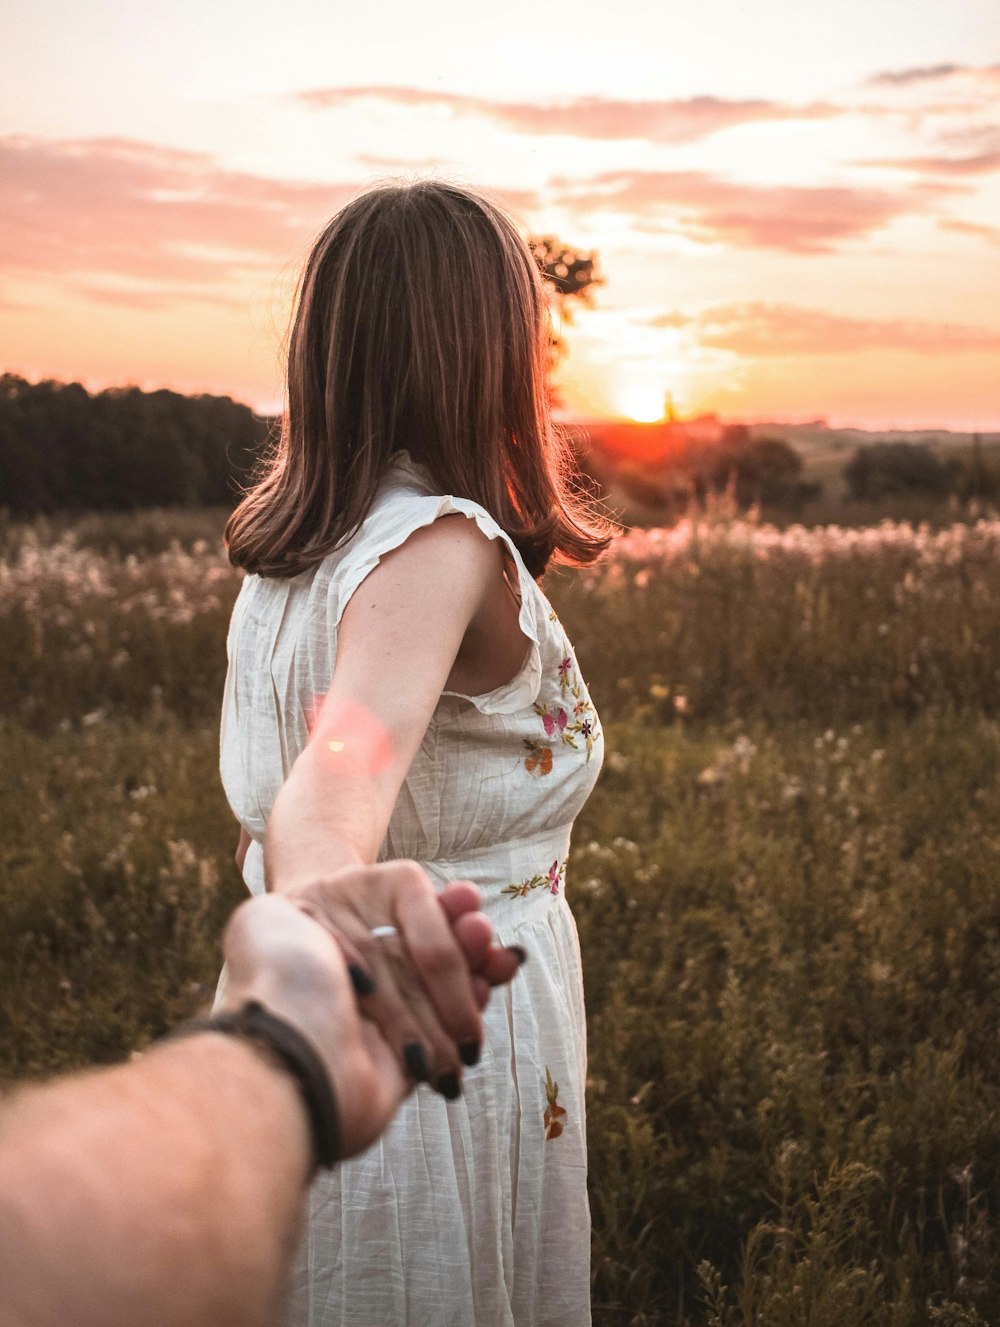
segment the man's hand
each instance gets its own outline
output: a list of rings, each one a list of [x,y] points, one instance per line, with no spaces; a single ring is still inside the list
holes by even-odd
[[[428,1020],[435,1015],[424,993],[414,994],[419,1013],[402,1008],[401,986],[411,965],[404,956],[397,963],[389,948],[404,945],[403,939],[377,940],[361,926],[350,927],[349,957],[374,979],[375,990],[360,1003],[391,1010],[398,1021],[398,1037],[391,1045],[373,1021],[361,1017],[339,942],[330,932],[332,914],[338,938],[344,928],[342,905],[317,885],[308,910],[322,913],[322,925],[305,913],[301,902],[278,895],[261,895],[239,906],[223,938],[228,972],[222,1009],[234,1009],[254,998],[302,1032],[320,1054],[337,1094],[345,1156],[363,1150],[378,1137],[413,1084],[413,1055],[403,1049],[414,1040],[434,1046],[432,1073],[457,1073],[459,1063],[451,1027],[467,1046],[470,1009],[478,1047],[478,1009],[484,1005],[491,986],[510,980],[520,963],[517,953],[495,947],[489,921],[478,909],[478,889],[466,882],[451,885],[439,896],[430,895],[430,915],[425,905],[423,881],[411,882],[404,872],[390,892],[405,946],[419,946],[420,926],[430,930],[433,942],[440,945],[442,932],[449,947],[452,987],[462,998],[461,1019],[447,1017],[448,1033],[429,1031]],[[407,922],[416,914],[417,940]]]

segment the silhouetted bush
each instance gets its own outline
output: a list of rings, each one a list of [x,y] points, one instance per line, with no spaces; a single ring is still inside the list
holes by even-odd
[[[867,501],[876,501],[888,496],[915,492],[945,496],[952,490],[953,471],[926,445],[898,442],[861,446],[845,467],[843,473],[851,499]]]
[[[725,429],[719,442],[706,450],[695,471],[701,496],[707,487],[718,492],[732,485],[739,503],[744,506],[754,502],[776,505],[795,504],[817,495],[821,486],[814,483],[804,484],[801,478],[804,463],[798,452],[781,438],[767,436],[754,438],[746,425],[733,425]]]

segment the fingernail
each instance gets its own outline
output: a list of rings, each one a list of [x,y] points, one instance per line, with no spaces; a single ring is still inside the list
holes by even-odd
[[[461,1089],[458,1077],[454,1071],[450,1071],[439,1078],[436,1085],[438,1091],[448,1100],[455,1100],[461,1095]]]
[[[459,1048],[460,1057],[464,1065],[471,1067],[475,1066],[479,1061],[481,1050],[479,1042],[474,1040],[470,1040],[461,1044]]]
[[[515,955],[518,961],[519,966],[524,964],[527,959],[527,951],[521,946],[517,945],[507,946],[509,952]]]
[[[352,985],[357,995],[362,996],[371,995],[375,989],[375,983],[369,974],[356,964],[348,964],[348,971]]]
[[[410,1042],[403,1047],[403,1059],[410,1076],[419,1082],[428,1082],[430,1078],[429,1067],[425,1051],[420,1042]]]

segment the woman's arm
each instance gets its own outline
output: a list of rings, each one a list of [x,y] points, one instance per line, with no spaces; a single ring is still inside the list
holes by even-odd
[[[335,671],[306,747],[297,760],[271,811],[265,845],[265,871],[269,887],[288,891],[298,880],[375,862],[397,795],[453,668],[467,630],[502,572],[499,548],[464,516],[450,515],[414,532],[401,547],[386,555],[359,586],[344,611],[338,630]]]
[[[412,862],[375,863],[399,790],[458,657],[465,635],[502,578],[501,549],[464,516],[451,515],[415,532],[400,548],[387,555],[359,586],[346,608],[339,627],[334,675],[307,745],[298,758],[271,811],[264,848],[267,887],[297,900],[334,933],[351,959],[374,978],[376,989],[363,1005],[415,1074],[437,1081],[453,1096],[461,1070],[456,1045],[467,1063],[473,1059],[482,1031],[467,968],[436,903],[431,881]],[[372,940],[371,927],[386,924],[399,928],[400,940]]]

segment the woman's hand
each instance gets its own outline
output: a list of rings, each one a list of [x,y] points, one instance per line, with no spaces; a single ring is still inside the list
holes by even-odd
[[[448,1099],[459,1095],[462,1065],[474,1065],[479,1057],[482,1035],[480,1009],[485,1005],[491,986],[510,980],[522,960],[519,951],[496,948],[488,919],[478,911],[479,892],[471,882],[456,882],[438,897],[428,876],[415,862],[391,861],[368,866],[343,868],[323,878],[285,888],[281,894],[325,928],[337,941],[345,957],[365,1016],[374,1021],[412,1079],[429,1082]],[[375,937],[373,929],[386,926],[394,928],[396,935]]]
[[[343,954],[332,938],[325,918],[326,902],[319,904],[325,919],[318,925],[306,914],[314,909],[315,899],[297,901],[266,894],[244,902],[231,917],[223,939],[228,973],[222,1009],[236,1009],[254,998],[302,1032],[321,1056],[336,1092],[345,1156],[360,1152],[379,1136],[412,1086],[414,1076],[406,1071],[397,1046],[390,1044],[374,1023],[360,1016]],[[439,921],[455,942],[460,965],[479,993],[484,1004],[490,987],[511,979],[521,962],[518,953],[494,947],[489,921],[478,909],[478,890],[464,881],[451,885],[432,902],[436,913],[434,930],[440,940]],[[393,961],[376,951],[374,967],[381,972]],[[324,900],[326,891],[320,886],[315,895]],[[334,916],[341,916],[337,904],[330,904]],[[399,890],[406,895],[412,889],[404,884]],[[390,1008],[395,997],[382,997]],[[371,946],[385,945],[385,941],[373,940]]]

